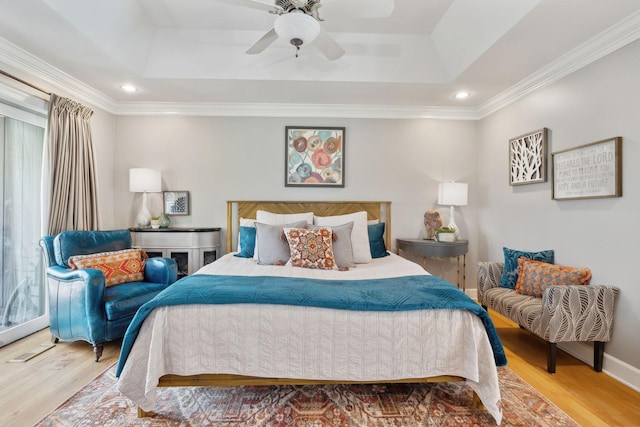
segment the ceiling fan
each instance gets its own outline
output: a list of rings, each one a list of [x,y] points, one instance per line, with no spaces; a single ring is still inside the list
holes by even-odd
[[[289,41],[296,49],[296,58],[301,46],[314,43],[323,54],[330,60],[336,60],[345,54],[344,49],[321,27],[320,22],[325,19],[364,18],[370,18],[389,17],[394,7],[394,0],[240,0],[217,0],[223,2],[245,7],[263,10],[273,14],[278,15],[272,28],[247,50],[246,54],[259,54],[279,38]]]

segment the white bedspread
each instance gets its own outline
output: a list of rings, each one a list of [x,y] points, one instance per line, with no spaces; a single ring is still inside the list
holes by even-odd
[[[472,313],[465,310],[425,310],[394,312],[368,312],[279,305],[236,304],[232,305],[187,305],[156,308],[145,320],[118,381],[119,390],[144,410],[151,410],[155,404],[158,379],[165,374],[190,375],[209,373],[221,373],[265,377],[363,381],[420,378],[447,375],[462,376],[475,391],[499,425],[502,416],[497,372],[492,349],[481,320]],[[395,255],[374,260],[372,264],[361,264],[347,272],[317,270],[284,266],[259,266],[253,260],[238,258],[228,254],[219,260],[202,268],[198,273],[204,274],[292,276],[329,279],[347,277],[357,279],[397,277],[427,273],[418,265]]]
[[[196,274],[218,274],[252,276],[283,276],[322,279],[354,279],[352,280],[397,277],[429,274],[420,265],[409,261],[391,252],[389,256],[376,259],[372,263],[364,264],[357,264],[357,266],[346,271],[312,269],[289,266],[259,265],[252,259],[235,257],[231,254],[227,254],[215,262],[202,267]]]

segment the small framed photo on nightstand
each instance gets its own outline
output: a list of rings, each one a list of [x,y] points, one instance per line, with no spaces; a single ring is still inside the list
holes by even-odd
[[[189,215],[189,191],[163,191],[163,199],[164,213],[167,215]]]

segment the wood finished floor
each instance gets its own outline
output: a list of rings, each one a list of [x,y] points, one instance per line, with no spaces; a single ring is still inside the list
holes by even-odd
[[[603,373],[595,373],[592,368],[562,351],[558,351],[557,374],[551,375],[546,372],[546,345],[507,319],[495,313],[490,312],[506,350],[510,368],[583,426],[640,426],[640,394]],[[91,346],[84,342],[62,343],[25,363],[7,363],[5,362],[50,341],[47,329],[0,349],[0,405],[3,409],[0,413],[0,426],[23,427],[36,423],[110,366],[117,361],[121,342],[107,343],[100,363],[94,362]]]

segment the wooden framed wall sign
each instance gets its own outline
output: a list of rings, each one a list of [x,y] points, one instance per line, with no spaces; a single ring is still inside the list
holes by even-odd
[[[565,200],[591,198],[622,197],[622,137],[615,137],[565,150],[552,153],[552,200]]]

